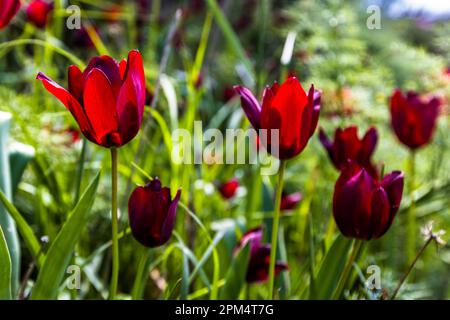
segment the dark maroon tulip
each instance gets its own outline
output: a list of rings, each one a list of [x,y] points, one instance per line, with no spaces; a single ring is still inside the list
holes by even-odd
[[[366,169],[373,177],[377,177],[377,170],[370,160],[377,144],[378,136],[377,130],[373,127],[368,130],[362,139],[358,139],[358,129],[355,125],[344,129],[337,128],[334,137],[334,141],[329,140],[322,128],[320,129],[319,136],[320,141],[327,151],[330,158],[336,168],[340,170],[347,166],[349,159],[355,162]]]
[[[239,186],[239,182],[237,178],[234,178],[224,183],[219,187],[219,191],[221,194],[225,199],[229,199],[235,196],[237,190]]]
[[[53,3],[48,2],[41,0],[33,0],[26,9],[26,16],[28,21],[34,25],[39,28],[43,28],[46,26],[49,13],[53,10]]]
[[[2,29],[7,26],[12,19],[16,14],[20,8],[21,4],[20,0],[0,0],[0,29]]]
[[[174,199],[171,198],[170,188],[166,187],[162,187],[161,182],[156,178],[146,185],[138,187],[133,191],[130,197],[128,205],[128,211],[131,230],[135,239],[145,246],[150,247],[157,247],[166,243],[171,236],[173,231],[178,203],[180,198],[181,190],[179,189]]]
[[[248,242],[250,247],[250,258],[246,278],[247,283],[256,283],[265,282],[268,278],[271,246],[268,244],[262,244],[263,229],[259,226],[258,228],[252,229],[245,233],[239,243],[235,250],[235,253],[245,246]],[[287,265],[288,264],[277,261],[275,267],[275,275],[278,275],[281,271],[289,269]]]
[[[380,181],[374,178],[363,168],[352,162],[349,162],[348,166],[342,170],[341,175],[335,185],[333,201],[333,212],[336,223],[342,234],[347,237],[367,240],[379,238],[389,229],[399,208],[402,196],[404,181],[403,173],[399,171],[395,171],[387,175]]]
[[[280,210],[291,210],[295,208],[302,199],[303,197],[301,193],[299,192],[294,192],[296,193],[288,194],[283,194],[282,197],[280,205]]]
[[[441,102],[439,98],[433,97],[428,100],[421,98],[417,93],[410,91],[404,96],[401,91],[396,89],[390,101],[391,123],[395,133],[400,141],[411,149],[414,150],[428,143],[431,139],[436,126],[437,120],[439,114]]]
[[[244,111],[251,124],[256,130],[263,129],[268,130],[267,135],[267,142],[261,141],[265,145],[268,152],[271,152],[271,144],[277,143],[279,148],[277,157],[282,160],[293,158],[303,151],[314,132],[317,126],[320,110],[320,93],[314,90],[314,86],[311,86],[308,94],[306,94],[298,80],[294,77],[290,77],[280,86],[275,83],[272,87],[268,87],[264,90],[262,107],[249,89],[239,86],[234,87],[241,98],[241,104]],[[274,129],[278,130],[279,136],[279,141],[274,142],[270,142],[271,132]]]

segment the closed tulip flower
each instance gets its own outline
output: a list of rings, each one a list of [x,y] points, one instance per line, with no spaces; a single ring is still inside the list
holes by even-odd
[[[128,211],[131,230],[135,239],[143,245],[147,247],[157,247],[166,243],[171,237],[174,227],[177,208],[181,193],[181,190],[178,190],[174,198],[172,199],[169,187],[162,187],[160,180],[157,177],[145,186],[139,186],[131,194],[128,205]]]
[[[262,244],[263,230],[260,226],[259,228],[252,229],[245,233],[239,243],[235,251],[236,252],[243,248],[248,243],[250,247],[250,257],[246,277],[246,281],[249,283],[259,283],[264,282],[268,279],[269,271],[269,266],[271,246],[268,244]],[[275,273],[278,274],[282,271],[287,270],[288,268],[287,264],[277,261],[275,267]]]
[[[46,26],[49,13],[53,10],[53,3],[48,2],[41,0],[33,0],[28,6],[26,10],[26,16],[28,21],[34,25],[39,28],[43,28]]]
[[[2,29],[7,26],[12,19],[16,14],[20,8],[21,4],[20,0],[0,0],[0,29]]]
[[[366,169],[368,173],[374,177],[378,175],[377,170],[371,161],[371,158],[378,140],[378,134],[376,129],[372,127],[367,131],[362,139],[358,139],[358,129],[355,125],[344,129],[337,128],[334,135],[334,141],[330,141],[323,130],[320,128],[319,137],[320,141],[327,151],[330,158],[335,167],[340,170],[347,166],[349,159],[355,162]]]
[[[436,125],[441,103],[440,99],[436,97],[426,100],[414,92],[408,92],[405,97],[400,90],[396,90],[390,100],[391,123],[395,133],[400,141],[412,150],[416,149],[427,144],[431,139]]]
[[[279,154],[275,156],[283,160],[292,158],[299,154],[306,146],[310,138],[313,134],[317,126],[320,109],[320,93],[314,90],[314,86],[310,87],[308,94],[306,94],[298,80],[292,76],[287,79],[281,86],[275,83],[272,87],[267,87],[263,94],[262,107],[249,89],[239,86],[234,86],[241,98],[241,104],[244,111],[251,124],[256,130],[263,129],[267,129],[267,151],[271,151],[271,144],[277,143],[279,148]],[[271,134],[270,129],[279,129],[279,142],[270,141]]]
[[[239,186],[239,182],[237,178],[234,178],[224,183],[219,187],[219,191],[223,197],[223,198],[228,199],[234,197]]]
[[[388,230],[392,223],[399,208],[402,197],[404,181],[403,173],[399,171],[395,171],[387,175],[380,181],[374,178],[363,168],[352,162],[349,162],[348,166],[342,170],[341,175],[337,181],[335,186],[333,200],[333,210],[334,218],[339,229],[344,236],[358,239],[367,240],[379,238]]]
[[[142,57],[136,49],[128,54],[128,60],[122,60],[120,64],[108,56],[93,57],[83,73],[77,66],[69,66],[68,71],[68,91],[41,72],[37,75],[37,79],[42,81],[46,89],[62,102],[73,115],[85,137],[92,142],[107,148],[119,147],[127,143],[135,137],[141,126],[146,96],[145,89],[145,78]]]

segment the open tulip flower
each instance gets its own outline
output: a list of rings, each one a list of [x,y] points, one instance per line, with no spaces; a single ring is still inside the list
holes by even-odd
[[[250,247],[250,257],[246,277],[246,281],[249,283],[259,283],[264,282],[268,279],[269,273],[269,266],[271,246],[268,244],[262,244],[263,231],[262,227],[257,227],[259,228],[252,229],[245,233],[239,243],[235,250],[236,253],[248,243]],[[277,261],[275,267],[275,273],[276,275],[283,271],[288,269],[288,264]]]
[[[358,239],[367,240],[379,238],[388,230],[392,223],[399,208],[402,197],[404,181],[403,173],[399,171],[395,171],[387,175],[380,181],[372,177],[366,170],[353,162],[349,162],[346,168],[343,169],[341,174],[335,185],[333,200],[333,212],[336,223],[341,232],[344,236]]]
[[[283,160],[292,158],[298,155],[306,146],[310,138],[313,134],[317,126],[320,110],[320,93],[314,90],[314,86],[312,84],[307,95],[296,77],[291,76],[280,86],[276,83],[271,87],[267,87],[264,91],[263,96],[262,107],[249,89],[238,85],[234,87],[240,96],[242,107],[251,124],[256,130],[263,129],[267,129],[267,151],[271,151],[271,144],[278,143],[279,154],[275,156]],[[270,129],[279,129],[279,142],[270,141],[271,134]]]
[[[337,128],[334,137],[334,141],[330,141],[323,129],[320,129],[319,136],[320,141],[327,151],[330,158],[335,167],[340,170],[347,166],[349,159],[355,162],[366,169],[368,173],[375,177],[378,175],[377,170],[370,160],[377,144],[378,136],[377,130],[373,127],[368,130],[362,139],[358,139],[358,129],[355,125],[344,129]]]
[[[119,147],[127,143],[135,137],[141,126],[145,100],[145,79],[142,58],[138,50],[131,50],[128,56],[128,60],[122,60],[119,64],[109,56],[101,56],[92,58],[83,73],[77,66],[69,66],[68,71],[68,91],[41,72],[37,75],[37,79],[42,81],[46,89],[62,102],[73,115],[85,137],[92,142],[107,148],[114,147]]]
[[[39,28],[44,28],[47,23],[48,15],[53,9],[53,3],[47,2],[43,0],[33,0],[26,9],[26,14],[27,20]]]
[[[133,192],[130,197],[128,205],[128,211],[131,230],[133,235],[138,242],[147,247],[157,247],[166,243],[170,238],[172,234],[175,222],[176,212],[181,193],[181,189],[177,191],[176,196],[172,199],[169,187],[162,187],[160,180],[156,178],[145,186],[139,186]]]
[[[436,125],[441,103],[440,99],[436,97],[426,100],[422,98],[416,93],[411,91],[404,95],[398,88],[394,93],[390,100],[391,122],[395,133],[400,141],[412,150],[414,150],[428,143],[431,139]]]
[[[0,0],[0,29],[2,29],[7,26],[12,19],[16,14],[20,8],[21,4],[20,0]]]

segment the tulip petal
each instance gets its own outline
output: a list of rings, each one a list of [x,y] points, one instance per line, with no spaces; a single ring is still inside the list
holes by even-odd
[[[138,51],[130,51],[126,65],[126,69],[124,73],[124,80],[117,101],[117,110],[119,122],[119,130],[123,139],[124,143],[126,143],[132,139],[137,133],[141,127],[145,101],[145,79],[142,58]],[[121,64],[121,70],[125,66],[122,62]]]
[[[7,25],[17,13],[19,11],[21,4],[19,0],[13,0],[11,1],[6,1],[6,3],[1,5],[2,9],[0,13],[0,29],[1,29]]]
[[[371,219],[367,222],[368,226],[367,241],[371,238],[378,238],[382,236],[386,232],[390,226],[392,221],[390,218],[390,205],[388,197],[385,191],[381,186],[373,192],[371,202],[372,208],[372,212]]]
[[[119,64],[119,70],[120,76],[123,82],[125,76],[127,64],[127,60],[126,59],[122,59]]]
[[[83,79],[83,75],[81,71],[77,66],[71,65],[68,69],[68,85],[69,91],[76,99],[82,103],[83,91],[83,85],[84,81]]]
[[[399,171],[395,171],[385,176],[382,181],[381,185],[387,193],[390,203],[391,207],[391,220],[393,217],[399,209],[402,197],[404,185],[404,177],[403,172]]]
[[[250,247],[250,252],[255,252],[261,245],[263,238],[263,229],[261,226],[249,230],[243,235],[236,249],[237,249],[235,253],[245,246],[248,242]]]
[[[87,115],[98,139],[101,145],[106,147],[115,146],[120,146],[122,143],[117,131],[118,131],[118,124],[116,108],[115,109],[116,102],[113,90],[109,81],[105,74],[100,69],[94,68],[89,73],[86,80],[83,94],[83,98],[86,115]]]
[[[288,195],[283,195],[281,200],[280,209],[281,210],[290,210],[294,209],[301,200],[302,200],[303,196],[300,192],[296,192]]]
[[[364,151],[364,156],[368,159],[370,158],[375,149],[378,139],[378,135],[377,131],[375,127],[371,127],[366,133],[363,138],[362,141],[362,147]]]
[[[114,97],[117,97],[122,83],[121,79],[118,65],[116,61],[112,58],[106,55],[94,57],[90,60],[88,65],[84,71],[83,74],[85,81],[90,73],[94,68],[99,69],[103,72],[110,83],[114,93]]]
[[[175,223],[176,213],[181,194],[181,189],[178,189],[176,195],[169,206],[167,216],[162,226],[162,230],[163,240],[164,243],[167,242],[172,234],[174,227]]]
[[[44,74],[39,72],[36,79],[41,80],[43,84],[47,91],[54,95],[57,99],[61,101],[71,113],[75,119],[86,138],[95,143],[97,143],[97,139],[90,123],[82,107],[78,101],[64,88],[55,82]]]
[[[124,78],[121,90],[121,96],[124,89],[128,90],[133,89],[139,112],[139,114],[143,114],[144,107],[146,96],[145,76],[144,72],[143,63],[142,57],[139,51],[135,50],[131,50],[128,55],[124,77]],[[132,94],[129,91],[128,94]],[[120,67],[123,68],[123,65]]]
[[[311,120],[311,111],[307,109],[308,103],[308,99],[299,81],[294,77],[290,77],[280,87],[273,98],[269,95],[264,99],[261,114],[261,127],[264,129],[279,129],[279,159],[285,159],[292,158],[302,151],[307,142],[307,138],[302,139],[302,134],[309,138],[309,131]],[[302,126],[307,123],[307,128]]]
[[[240,95],[241,105],[248,119],[251,124],[256,130],[260,129],[261,115],[261,108],[259,103],[250,90],[244,87],[240,86],[234,86],[234,90]]]
[[[309,137],[313,135],[318,123],[320,112],[321,104],[320,106],[321,98],[321,94],[319,91],[315,90],[313,85],[311,85],[308,95],[308,99],[310,107],[312,107],[312,117],[311,121]]]

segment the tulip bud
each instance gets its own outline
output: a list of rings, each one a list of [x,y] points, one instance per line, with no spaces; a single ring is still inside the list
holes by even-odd
[[[170,188],[166,187],[162,187],[161,183],[158,178],[154,178],[148,185],[138,187],[133,191],[130,197],[128,205],[128,211],[131,230],[135,239],[143,245],[149,247],[157,247],[163,245],[168,241],[172,234],[175,222],[176,212],[181,193],[179,189],[174,199],[171,198]]]
[[[365,169],[352,162],[345,167],[335,185],[333,200],[333,214],[337,225],[343,235],[348,237],[367,240],[379,238],[389,229],[399,208],[402,196],[404,182],[403,173],[399,171],[395,171],[385,176],[380,182],[369,174]]]
[[[268,279],[270,255],[271,246],[268,244],[262,244],[263,229],[259,226],[258,228],[252,229],[245,233],[239,243],[235,250],[235,253],[244,247],[248,243],[250,247],[250,257],[246,277],[246,281],[249,283],[259,283],[264,282]],[[277,276],[280,272],[288,269],[288,264],[277,261],[275,265],[275,273]]]
[[[437,121],[440,109],[441,102],[439,98],[433,97],[427,101],[422,98],[415,92],[408,92],[405,97],[400,90],[396,90],[390,100],[391,123],[395,133],[400,141],[405,145],[411,149],[414,150],[426,144],[431,140]]]
[[[370,175],[376,178],[378,174],[377,170],[370,160],[375,148],[378,138],[377,130],[373,127],[368,130],[362,139],[358,139],[358,129],[355,125],[344,129],[339,128],[335,130],[334,141],[330,141],[323,130],[324,129],[320,129],[319,136],[320,141],[327,151],[329,156],[335,167],[339,170],[341,170],[347,166],[349,159],[367,170]]]
[[[224,183],[219,187],[219,191],[221,194],[225,199],[229,199],[235,196],[237,190],[239,186],[239,182],[237,178],[234,178]]]

